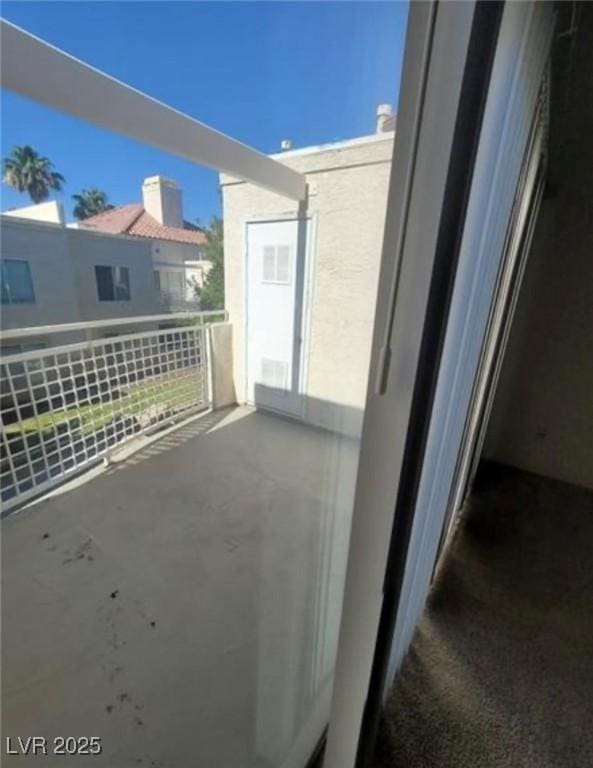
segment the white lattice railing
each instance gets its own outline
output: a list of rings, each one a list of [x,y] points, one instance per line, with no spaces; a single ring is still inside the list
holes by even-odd
[[[7,355],[1,361],[1,406],[2,426],[0,467],[3,510],[7,510],[58,483],[109,453],[114,447],[157,426],[211,405],[208,326],[202,321],[213,313],[203,313],[192,318],[193,324],[159,330],[151,330]],[[88,332],[101,326],[114,327],[115,321],[76,324],[78,329]],[[141,322],[146,325],[152,318],[121,319],[120,326]],[[70,326],[52,327],[52,331],[74,328]],[[18,331],[10,331],[10,337],[18,336]]]

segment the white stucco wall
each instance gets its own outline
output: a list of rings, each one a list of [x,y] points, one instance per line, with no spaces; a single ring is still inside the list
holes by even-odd
[[[365,400],[375,302],[394,133],[388,133],[336,144],[284,153],[277,157],[291,167],[306,174],[310,196],[303,213],[313,219],[313,242],[308,371],[306,386],[306,421],[353,435],[360,431]],[[244,235],[246,222],[269,216],[299,216],[299,205],[293,201],[227,176],[222,176],[225,259],[225,300],[232,326],[235,389],[240,402],[245,392],[245,248]]]
[[[51,223],[64,224],[65,220],[63,206],[57,201],[46,202],[7,211],[3,213],[3,215],[12,217]]]

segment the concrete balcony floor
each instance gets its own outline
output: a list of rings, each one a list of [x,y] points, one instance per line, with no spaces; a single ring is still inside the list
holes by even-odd
[[[125,766],[232,768],[286,764],[299,734],[325,715],[335,652],[358,451],[357,442],[249,408],[236,408],[195,419],[72,490],[48,498],[4,520],[2,542],[3,600],[2,604],[3,736],[100,736],[103,748],[102,765]],[[88,765],[92,757],[10,757],[5,764]]]

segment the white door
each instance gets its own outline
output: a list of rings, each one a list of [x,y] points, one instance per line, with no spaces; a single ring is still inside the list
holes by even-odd
[[[308,224],[304,218],[278,221],[252,222],[247,225],[247,403],[299,417],[303,415],[304,403],[302,394],[303,368],[303,343],[305,316],[303,300],[306,270],[307,238]]]

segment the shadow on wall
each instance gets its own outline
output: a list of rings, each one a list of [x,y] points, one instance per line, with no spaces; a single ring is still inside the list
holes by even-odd
[[[254,389],[255,408],[267,403],[273,402],[278,404],[277,408],[272,409],[277,413],[291,417],[301,419],[304,423],[356,439],[361,437],[364,410],[359,407],[300,394],[298,398],[299,400],[300,413],[284,413],[282,409],[282,401],[290,395],[288,391],[271,387],[256,382]]]

